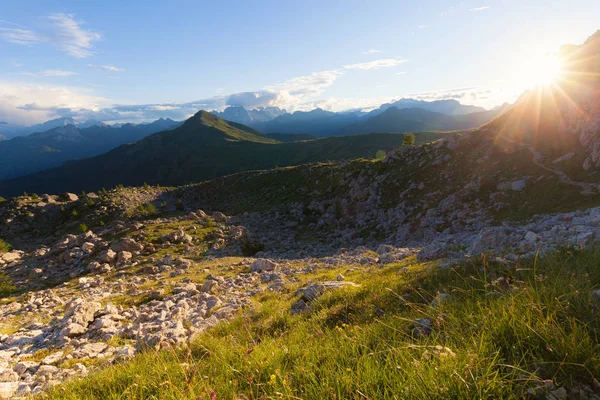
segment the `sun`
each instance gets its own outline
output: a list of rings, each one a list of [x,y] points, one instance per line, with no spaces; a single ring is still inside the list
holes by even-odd
[[[560,76],[562,71],[562,63],[555,56],[549,55],[544,55],[536,58],[525,64],[524,78],[528,81],[528,85],[541,86],[551,85],[556,82]]]

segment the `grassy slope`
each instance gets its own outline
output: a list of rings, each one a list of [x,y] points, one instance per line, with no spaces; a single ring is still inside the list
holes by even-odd
[[[514,267],[478,262],[442,271],[434,265],[418,264],[411,260],[379,269],[351,269],[344,267],[305,277],[314,280],[330,279],[343,272],[347,279],[362,284],[360,288],[331,292],[320,298],[308,315],[292,316],[287,311],[296,298],[292,293],[260,295],[255,309],[228,324],[218,326],[200,337],[186,350],[142,353],[131,362],[110,367],[83,380],[70,382],[49,392],[48,399],[145,399],[300,398],[304,399],[343,398],[522,398],[528,389],[542,386],[547,379],[569,388],[577,384],[598,385],[594,377],[600,376],[599,304],[589,292],[600,287],[600,251],[592,249],[585,252],[565,251],[548,258]],[[434,325],[434,332],[430,337],[418,338],[411,335],[414,318],[430,318]],[[451,299],[436,307],[429,305],[439,292],[451,294]],[[493,283],[498,277],[505,277],[511,289]]]
[[[134,145],[121,147],[99,157],[69,163],[58,168],[0,183],[0,192],[5,196],[20,194],[24,192],[53,193],[67,191],[78,192],[82,190],[91,191],[120,184],[131,185],[140,185],[144,182],[168,185],[185,184],[209,179],[241,171],[263,169],[313,162],[363,157],[374,157],[378,150],[390,150],[401,145],[403,136],[396,134],[375,134],[344,138],[335,137],[312,141],[278,143],[271,139],[255,135],[253,141],[237,141],[238,136],[223,136],[220,130],[214,130],[215,135],[208,137],[212,130],[199,138],[195,129],[188,129],[185,125],[176,130],[151,136]]]

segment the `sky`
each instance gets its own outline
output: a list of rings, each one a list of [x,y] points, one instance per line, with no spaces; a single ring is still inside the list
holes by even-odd
[[[534,81],[539,60],[556,53],[562,44],[579,44],[600,28],[600,2],[596,0],[509,0],[421,1],[335,0],[119,1],[0,0],[0,122],[28,125],[67,115],[79,120],[96,119],[108,122],[149,121],[161,117],[181,120],[201,109],[220,110],[229,105],[250,108],[276,106],[290,111],[320,108],[336,111],[373,108],[403,96],[427,100],[454,98],[462,103],[491,108],[516,99]]]

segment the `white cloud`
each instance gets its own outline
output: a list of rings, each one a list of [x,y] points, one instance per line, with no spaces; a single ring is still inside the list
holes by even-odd
[[[14,68],[18,68],[22,67],[22,65],[19,61],[18,59],[14,58],[13,57],[10,61],[10,63]]]
[[[107,71],[116,72],[123,72],[127,70],[123,68],[119,68],[111,65],[98,65],[88,64],[88,66],[94,68],[103,70]]]
[[[404,71],[399,71],[401,72],[397,72],[393,75],[404,75],[408,73]]]
[[[356,69],[363,70],[371,70],[396,66],[406,62],[408,60],[404,60],[397,58],[391,58],[389,59],[384,59],[376,60],[368,62],[353,64],[345,65],[343,68],[347,70],[352,70]]]
[[[424,29],[428,27],[428,25],[420,25],[416,27],[419,29]]]
[[[24,83],[0,81],[0,120],[15,124],[31,124],[41,122],[59,116],[68,109],[80,109],[99,110],[110,105],[107,99],[90,94],[87,89],[81,88],[61,86],[35,85]]]
[[[478,7],[470,9],[469,11],[476,12],[478,12],[486,10],[490,8],[489,6],[481,6],[483,7]]]
[[[39,36],[33,31],[27,29],[19,28],[12,28],[0,27],[0,38],[6,41],[14,44],[25,45],[33,45],[43,41],[43,38]]]
[[[60,70],[56,70],[48,69],[50,70],[45,70],[40,72],[39,75],[47,77],[63,77],[77,75],[75,72],[71,71]]]
[[[365,55],[372,54],[380,53],[381,51],[382,50],[374,49],[370,49],[362,52],[361,53]]]
[[[74,14],[68,14],[58,13],[46,17],[53,22],[55,32],[52,41],[56,47],[70,55],[77,58],[83,58],[88,57],[94,54],[91,50],[94,42],[101,39],[101,35],[96,32],[82,28],[83,23],[74,20]]]
[[[18,75],[34,77],[64,77],[76,75],[78,74],[76,72],[63,70],[48,69],[48,70],[41,71],[36,73],[32,72],[19,72]]]

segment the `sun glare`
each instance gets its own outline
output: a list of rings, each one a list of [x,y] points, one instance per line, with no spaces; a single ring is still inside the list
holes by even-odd
[[[548,55],[534,59],[526,68],[527,70],[525,74],[530,85],[548,85],[554,83],[559,76],[562,70],[562,64],[556,57]]]

